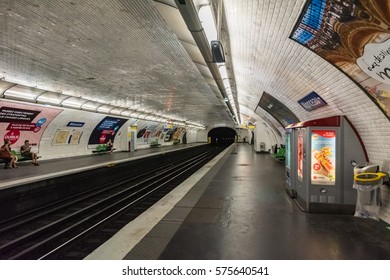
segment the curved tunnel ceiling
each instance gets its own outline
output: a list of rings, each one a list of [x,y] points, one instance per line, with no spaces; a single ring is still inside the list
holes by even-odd
[[[0,34],[0,75],[5,81],[86,98],[116,106],[121,106],[169,115],[212,127],[216,124],[233,125],[221,96],[194,44],[176,10],[174,0],[91,1],[45,1],[9,0],[0,2],[1,27]],[[228,67],[233,74],[238,108],[242,120],[250,122],[265,121],[283,129],[266,111],[254,112],[263,92],[267,92],[282,102],[301,120],[306,120],[342,114],[347,115],[357,129],[364,141],[371,159],[378,162],[390,156],[390,141],[384,141],[390,136],[390,122],[360,87],[335,67],[308,49],[289,38],[305,5],[306,0],[276,0],[272,1],[258,0],[222,0],[224,15],[221,27],[221,37],[224,41]],[[306,111],[296,102],[314,90],[329,104],[312,112]],[[208,0],[193,0],[196,7],[205,4]],[[214,7],[222,1],[211,1]],[[162,9],[168,11],[168,20]]]

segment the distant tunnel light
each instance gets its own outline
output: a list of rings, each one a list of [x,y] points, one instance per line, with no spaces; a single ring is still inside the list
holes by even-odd
[[[217,32],[215,23],[214,19],[210,5],[205,5],[201,7],[200,8],[198,14],[200,20],[206,35],[208,42],[210,42],[214,40],[217,40]]]
[[[12,87],[4,92],[5,99],[6,98],[17,100],[34,101],[35,101],[39,95],[47,91],[43,90],[29,87],[20,85],[15,85],[17,86]]]

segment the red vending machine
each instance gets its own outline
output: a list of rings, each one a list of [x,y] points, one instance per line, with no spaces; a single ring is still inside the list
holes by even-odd
[[[290,132],[288,132],[296,137],[295,147],[291,147],[291,150],[296,149],[291,155],[297,155],[290,161],[295,161],[297,165],[291,164],[290,174],[295,172],[296,178],[293,182],[297,201],[304,211],[319,213],[329,213],[354,214],[356,199],[356,190],[352,189],[353,183],[353,173],[354,163],[361,163],[368,162],[368,157],[362,141],[356,130],[345,116],[335,116],[332,117],[302,122],[289,126]]]

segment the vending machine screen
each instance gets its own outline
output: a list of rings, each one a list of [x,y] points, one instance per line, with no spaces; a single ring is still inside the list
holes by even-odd
[[[324,185],[335,185],[336,163],[336,130],[312,130],[311,135],[311,184]]]
[[[298,179],[302,181],[303,175],[303,134],[301,130],[300,131],[299,129],[297,138],[298,146],[298,165],[297,169]]]

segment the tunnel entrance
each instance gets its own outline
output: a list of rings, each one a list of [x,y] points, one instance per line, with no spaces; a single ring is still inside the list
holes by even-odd
[[[237,135],[236,131],[234,129],[223,127],[219,127],[221,128],[215,128],[209,131],[208,136],[211,142],[209,143],[216,145],[228,145],[234,143],[235,139]]]

